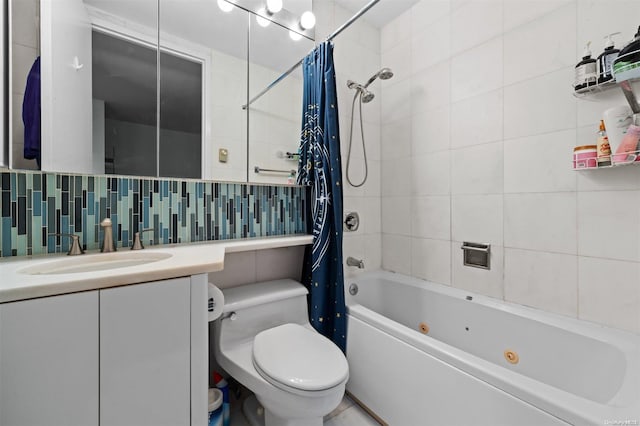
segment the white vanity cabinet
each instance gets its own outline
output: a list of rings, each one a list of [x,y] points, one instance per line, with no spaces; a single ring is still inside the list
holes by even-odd
[[[0,425],[23,426],[53,425],[86,426],[98,425],[99,389],[98,363],[99,357],[99,295],[97,291],[87,292],[0,304]]]
[[[0,304],[0,425],[77,425],[82,426],[143,425],[205,425],[207,420],[207,275],[187,277]]]
[[[100,426],[131,425],[189,425],[190,407],[190,287],[189,278],[178,278],[161,282],[120,287],[100,291]]]

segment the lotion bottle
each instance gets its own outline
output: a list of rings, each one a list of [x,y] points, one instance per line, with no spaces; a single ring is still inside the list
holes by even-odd
[[[618,56],[620,50],[615,48],[612,36],[620,34],[618,31],[605,36],[605,49],[598,57],[597,61],[598,73],[598,83],[603,83],[613,79],[613,69],[612,71],[613,62]]]
[[[591,53],[590,46],[591,42],[587,42],[581,61],[575,66],[575,80],[574,89],[576,91],[595,84],[597,79],[596,60],[591,57],[592,51]]]

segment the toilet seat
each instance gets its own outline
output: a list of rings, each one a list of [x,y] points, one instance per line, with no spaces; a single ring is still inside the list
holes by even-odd
[[[272,328],[259,333],[254,338],[252,355],[254,367],[263,378],[273,385],[283,390],[298,394],[323,391],[333,388],[345,382],[348,378],[348,366],[345,356],[336,345],[318,333],[300,325],[289,323]]]

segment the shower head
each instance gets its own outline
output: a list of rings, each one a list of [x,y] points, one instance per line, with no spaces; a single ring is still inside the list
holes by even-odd
[[[372,76],[367,82],[364,86],[364,88],[366,88],[378,78],[382,79],[383,80],[387,80],[393,77],[393,71],[389,68],[382,68],[382,69]]]
[[[365,87],[351,80],[347,80],[347,85],[349,89],[355,89],[362,98],[361,98],[363,103],[367,103],[372,101],[373,100],[375,96],[372,92],[368,91]]]
[[[363,103],[367,103],[371,102],[374,98],[375,97],[374,93],[365,90],[363,91],[362,92],[362,101]]]

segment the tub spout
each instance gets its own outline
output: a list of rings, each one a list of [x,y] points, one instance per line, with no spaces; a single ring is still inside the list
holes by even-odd
[[[357,267],[360,269],[364,269],[364,264],[363,260],[354,258],[352,257],[348,257],[346,262],[347,264],[347,266],[352,266]]]

